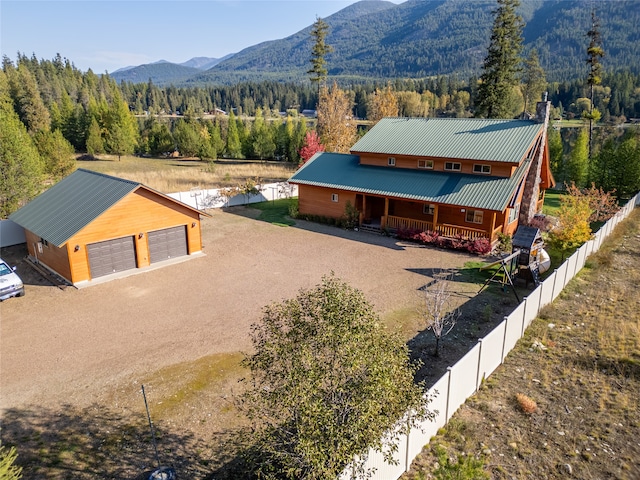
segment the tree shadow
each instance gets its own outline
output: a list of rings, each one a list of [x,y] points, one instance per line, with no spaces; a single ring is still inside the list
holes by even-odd
[[[452,297],[456,297],[460,315],[456,324],[448,335],[441,338],[439,346],[439,355],[435,357],[436,340],[431,329],[423,329],[407,342],[409,346],[411,361],[419,362],[420,366],[416,374],[416,381],[425,381],[425,387],[429,388],[445,374],[448,368],[456,363],[484,337],[503,321],[519,304],[510,286],[504,288],[499,285],[491,284],[479,293],[480,286],[493,274],[489,271],[480,272],[478,266],[469,266],[464,268],[445,270],[451,283]],[[434,284],[437,276],[443,273],[442,269],[425,268],[427,269],[406,269],[429,278],[427,283],[418,288],[418,292],[422,292]],[[521,299],[531,290],[518,284],[515,287]]]
[[[87,479],[104,478],[142,480],[158,467],[148,422],[143,412],[138,415],[117,412],[102,405],[95,404],[81,409],[71,405],[62,405],[57,408],[34,406],[8,409],[3,412],[2,429],[2,444],[16,447],[18,455],[16,464],[23,468],[23,479]],[[204,478],[210,471],[210,457],[204,453],[207,445],[190,434],[178,433],[161,423],[154,425],[160,464],[175,468],[178,478]]]

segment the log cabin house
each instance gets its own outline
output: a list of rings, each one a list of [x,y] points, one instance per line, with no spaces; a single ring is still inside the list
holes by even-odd
[[[10,219],[24,228],[28,251],[30,258],[76,286],[88,284],[93,280],[120,272],[148,267],[173,258],[201,253],[202,249],[200,216],[206,214],[139,183],[82,169],[78,169],[11,215]]]
[[[358,210],[360,227],[372,230],[418,229],[424,231],[438,231],[441,235],[452,237],[460,235],[467,238],[486,237],[495,245],[501,232],[512,236],[519,223],[527,224],[542,207],[545,190],[555,185],[550,169],[547,133],[550,102],[539,102],[535,120],[464,119],[460,118],[383,118],[352,147],[349,154],[319,152],[300,168],[288,181],[299,186],[299,214],[339,218],[344,216],[348,202]]]

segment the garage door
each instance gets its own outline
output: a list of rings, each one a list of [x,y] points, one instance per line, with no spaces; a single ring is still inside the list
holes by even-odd
[[[150,256],[150,262],[153,263],[181,256],[187,255],[187,249],[186,226],[181,226],[150,232],[148,234],[148,241]]]
[[[118,272],[136,268],[136,260],[134,244],[134,238],[131,236],[90,244],[87,247],[92,278],[94,278]]]

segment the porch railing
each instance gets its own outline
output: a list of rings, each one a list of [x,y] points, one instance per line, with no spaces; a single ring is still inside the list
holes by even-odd
[[[442,235],[448,237],[454,237],[460,235],[466,238],[488,237],[488,232],[478,229],[447,224],[437,224],[434,230],[434,224],[431,222],[408,218],[393,216],[387,216],[386,222],[386,226],[391,229],[396,229],[400,228],[409,229],[414,229],[422,231],[431,231],[436,230]]]
[[[422,231],[429,231],[433,230],[433,222],[424,221],[420,220],[401,217],[393,216],[387,216],[386,226],[391,229],[396,229],[400,228],[409,229],[414,229]]]
[[[453,237],[459,235],[463,237],[472,239],[479,237],[487,237],[487,232],[483,230],[446,224],[442,224],[437,226],[437,231],[442,235],[448,237]]]

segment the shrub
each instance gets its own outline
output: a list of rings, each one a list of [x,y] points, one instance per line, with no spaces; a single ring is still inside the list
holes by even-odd
[[[486,255],[491,252],[491,242],[485,237],[479,237],[470,241],[467,247],[468,251],[475,254]]]
[[[437,231],[422,231],[415,229],[398,228],[396,232],[396,237],[402,240],[413,241],[421,244],[435,246],[441,248],[452,249],[462,251],[466,251],[474,254],[485,255],[491,252],[491,243],[487,237],[478,237],[474,239],[467,239],[460,235],[450,238],[441,236]]]
[[[289,210],[289,216],[294,219],[298,218],[299,216],[298,201],[296,200],[292,201],[289,205],[288,212]]]

